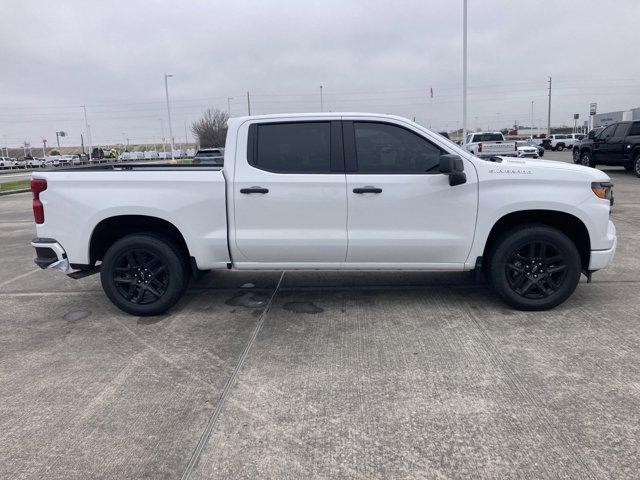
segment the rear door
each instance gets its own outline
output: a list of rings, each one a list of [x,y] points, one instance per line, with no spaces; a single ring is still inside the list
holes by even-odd
[[[284,264],[298,264],[297,267],[339,267],[345,260],[347,245],[346,221],[347,217],[346,181],[344,171],[341,124],[339,120],[261,122],[250,124],[248,131],[247,149],[237,149],[233,190],[234,212],[234,241],[240,257],[236,259],[238,267],[267,268],[274,263],[278,268]]]
[[[606,144],[608,159],[614,162],[624,160],[624,140],[628,133],[631,122],[623,122],[617,124],[615,129]]]
[[[474,236],[477,207],[477,175],[471,162],[464,160],[467,183],[453,187],[449,185],[448,176],[439,173],[440,156],[447,151],[410,128],[388,121],[344,121],[345,162],[347,171],[348,221],[349,244],[346,263],[356,268],[453,268],[462,267],[469,253]]]

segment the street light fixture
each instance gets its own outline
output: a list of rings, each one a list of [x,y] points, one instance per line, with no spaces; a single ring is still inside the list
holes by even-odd
[[[174,144],[172,130],[171,116],[169,99],[168,86],[168,78],[172,77],[172,74],[164,74],[165,88],[166,98],[167,110],[169,126],[169,130],[171,150],[171,156],[172,162],[175,162],[174,153]]]

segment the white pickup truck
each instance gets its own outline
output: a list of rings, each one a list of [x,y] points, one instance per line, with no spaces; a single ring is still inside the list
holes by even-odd
[[[325,113],[231,118],[228,123],[224,166],[152,165],[108,165],[32,173],[33,207],[38,237],[32,241],[41,268],[58,268],[79,278],[99,269],[104,290],[115,306],[134,315],[154,315],[166,311],[182,296],[191,273],[209,269],[268,270],[445,270],[482,272],[500,296],[515,308],[533,310],[552,308],[570,297],[581,276],[610,265],[616,248],[616,230],[609,218],[613,198],[610,178],[600,170],[567,163],[508,158],[481,160],[439,135],[401,117],[373,114]]]
[[[518,156],[517,141],[510,142],[506,140],[501,132],[476,132],[468,134],[465,146],[468,151],[481,158],[487,158],[495,156]]]

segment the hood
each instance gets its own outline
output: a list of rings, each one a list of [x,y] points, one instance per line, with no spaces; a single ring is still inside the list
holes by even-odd
[[[554,171],[564,171],[579,176],[592,178],[592,181],[600,181],[605,182],[610,181],[610,177],[602,171],[597,169],[576,164],[559,161],[535,159],[530,159],[510,157],[500,157],[503,162],[495,164],[505,167],[512,168],[530,168],[539,171],[543,170]]]

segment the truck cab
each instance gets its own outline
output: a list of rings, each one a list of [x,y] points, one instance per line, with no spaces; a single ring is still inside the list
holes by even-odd
[[[640,177],[640,121],[624,121],[609,125],[600,130],[591,130],[587,137],[574,147],[574,160],[586,166],[594,167],[601,165],[624,166],[627,171],[633,172]]]

